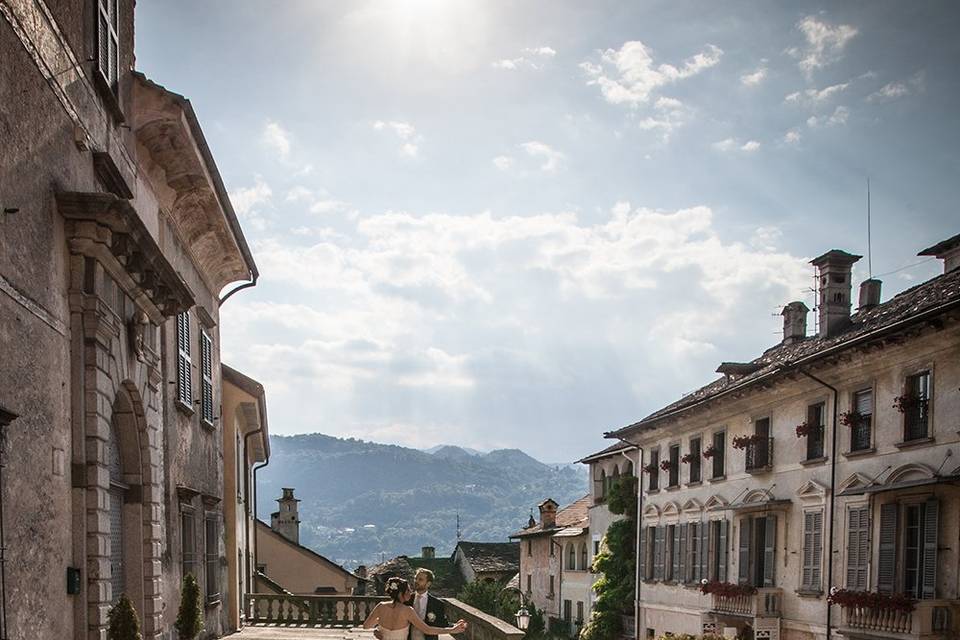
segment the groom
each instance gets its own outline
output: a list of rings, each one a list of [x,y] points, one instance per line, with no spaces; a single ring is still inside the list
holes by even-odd
[[[429,589],[435,576],[432,571],[422,568],[418,568],[415,573],[414,588],[415,595],[411,604],[419,617],[428,625],[436,627],[445,627],[449,626],[445,613],[445,608],[443,602],[429,593]],[[409,635],[409,640],[437,640],[437,635],[426,635],[412,626]]]

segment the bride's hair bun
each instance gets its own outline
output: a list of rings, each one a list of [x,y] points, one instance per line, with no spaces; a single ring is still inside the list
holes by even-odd
[[[401,601],[403,597],[409,590],[409,584],[404,578],[398,577],[392,577],[387,580],[385,588],[386,595],[390,597],[394,603]]]

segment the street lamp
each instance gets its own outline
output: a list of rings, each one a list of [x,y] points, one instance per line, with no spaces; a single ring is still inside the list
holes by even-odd
[[[525,605],[525,601],[523,591],[518,587],[508,586],[501,589],[501,593],[508,590],[515,591],[518,593],[520,600],[520,609],[515,614],[516,627],[522,631],[526,632],[529,626],[531,616]]]

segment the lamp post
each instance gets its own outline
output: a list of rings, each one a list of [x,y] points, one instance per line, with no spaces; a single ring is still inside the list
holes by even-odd
[[[523,592],[519,587],[508,586],[501,589],[500,593],[507,590],[516,591],[520,598],[520,608],[515,614],[516,627],[522,631],[526,632],[529,626],[531,616],[525,605],[525,600]]]

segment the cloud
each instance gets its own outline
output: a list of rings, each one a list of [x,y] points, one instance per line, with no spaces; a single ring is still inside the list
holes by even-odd
[[[286,161],[289,157],[291,146],[289,133],[278,123],[274,121],[268,121],[262,134],[261,139],[264,144],[275,152],[281,160]]]
[[[754,87],[759,85],[767,78],[768,70],[765,65],[761,65],[755,70],[740,76],[740,81],[743,86]]]
[[[922,92],[925,88],[925,74],[922,70],[917,72],[905,81],[896,81],[888,83],[875,92],[870,94],[867,98],[867,102],[889,102],[906,96],[916,92]]]
[[[273,193],[271,188],[260,175],[256,175],[252,186],[237,188],[229,193],[230,201],[235,211],[242,220],[250,225],[254,230],[263,231],[267,226],[266,220],[261,213],[262,205],[267,205],[271,203]]]
[[[815,71],[839,60],[847,44],[858,34],[858,30],[850,25],[832,25],[814,16],[807,16],[798,22],[796,27],[804,36],[806,43],[805,47],[788,49],[786,53],[799,60],[798,65],[803,73],[809,77]]]
[[[418,135],[414,126],[408,122],[400,121],[388,121],[378,120],[372,123],[372,127],[378,131],[391,131],[401,142],[399,149],[400,154],[409,158],[416,158],[419,154],[419,145],[422,141],[422,136]]]
[[[558,53],[552,47],[546,46],[541,46],[537,47],[530,47],[522,49],[520,57],[501,59],[491,63],[494,68],[509,70],[516,70],[522,68],[526,68],[536,70],[543,68],[544,61],[551,59]]]
[[[565,159],[565,155],[545,143],[537,141],[530,141],[519,145],[529,156],[543,160],[540,166],[541,171],[549,173],[555,172],[560,166]]]
[[[492,162],[496,168],[502,171],[505,171],[511,168],[514,164],[515,160],[511,156],[501,155],[494,158]]]
[[[834,97],[844,91],[850,86],[849,82],[832,85],[819,90],[814,88],[801,91],[794,92],[785,96],[784,101],[788,103],[800,104],[808,106],[816,106]]]
[[[664,63],[655,65],[651,51],[642,41],[628,41],[618,50],[608,49],[600,53],[600,65],[586,60],[579,65],[589,78],[587,84],[598,86],[605,100],[612,104],[623,104],[634,108],[648,103],[653,93],[662,87],[694,76],[719,63],[723,50],[713,45],[708,45],[704,51],[689,58],[679,67]]]
[[[735,150],[747,153],[755,152],[760,149],[761,143],[755,140],[749,140],[741,144],[739,141],[733,138],[727,138],[722,140],[712,143],[711,147],[720,152],[727,152]]]
[[[796,144],[801,140],[802,136],[798,129],[792,129],[787,131],[783,137],[783,142],[787,144]]]
[[[285,197],[285,201],[290,202],[308,201],[313,199],[314,195],[312,190],[301,185],[297,185],[288,190]]]
[[[824,126],[828,127],[845,125],[847,123],[850,113],[849,109],[845,106],[840,105],[836,107],[832,114],[821,116],[811,116],[807,121],[808,127],[813,128]]]

